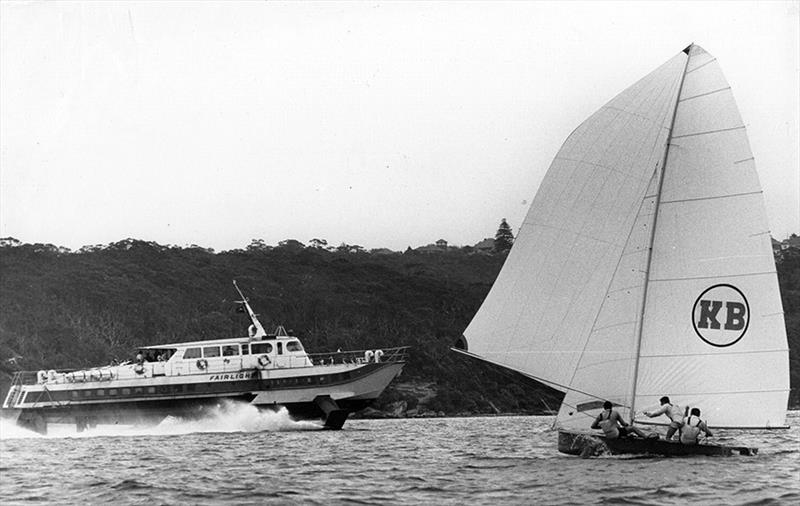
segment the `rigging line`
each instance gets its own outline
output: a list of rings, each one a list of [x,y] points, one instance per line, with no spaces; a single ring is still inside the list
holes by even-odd
[[[480,356],[464,350],[453,347],[451,347],[450,350],[478,360],[484,361],[515,372],[529,378],[545,384],[547,386],[553,386],[565,390],[576,392],[598,400],[607,400],[606,398],[568,386],[527,373],[510,366],[489,360]]]
[[[655,201],[654,213],[650,233],[650,238],[644,280],[644,284],[638,328],[638,333],[634,358],[634,369],[631,396],[631,405],[630,409],[631,417],[630,423],[633,424],[635,420],[635,410],[636,390],[638,379],[644,321],[652,261],[656,227],[658,219],[659,211],[670,147],[672,141],[679,103],[689,63],[692,59],[690,46],[684,68],[681,77],[674,106],[670,127],[662,161],[657,195]]]

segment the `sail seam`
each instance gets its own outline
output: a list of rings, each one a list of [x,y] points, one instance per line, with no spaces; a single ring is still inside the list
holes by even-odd
[[[787,425],[745,426],[731,426],[709,425],[710,428],[715,429],[738,430],[784,430],[791,428]],[[637,420],[637,424],[652,426],[661,426],[665,427],[669,425],[668,423],[652,422],[641,420]]]
[[[713,196],[691,198],[674,200],[666,201],[662,201],[662,204],[671,204],[696,201],[711,200],[736,197],[746,196],[753,195],[758,195],[763,193],[763,191],[755,191],[751,192],[746,192],[733,194]]]
[[[658,125],[660,124],[657,121],[640,114],[633,112],[620,108],[606,105],[601,109],[606,109],[618,111],[629,115],[643,119],[649,122]],[[663,125],[660,125],[660,128],[663,128]]]
[[[632,290],[641,288],[644,285],[640,284],[635,285],[627,286],[607,291],[607,295],[627,290]],[[644,251],[644,250],[640,251],[635,252],[640,253]]]
[[[740,126],[734,127],[701,132],[673,136],[672,139],[675,139],[696,136],[710,134],[715,133],[731,131],[737,130],[745,128],[745,124]]]
[[[721,92],[722,91],[729,90],[732,88],[729,86],[727,87],[700,94],[692,96],[679,100],[679,102],[683,102],[697,98]]]
[[[699,66],[687,71],[686,74],[688,74],[700,69],[707,65],[716,61],[716,58],[714,58],[700,65]]]
[[[596,332],[602,330],[629,325],[633,323],[634,325],[637,321],[638,320],[634,320],[630,321],[627,321],[614,324],[601,327],[594,327],[591,332]],[[607,351],[603,351],[604,354]]]
[[[684,281],[695,280],[714,279],[718,279],[721,275],[716,275],[712,276],[687,277],[677,278],[673,278],[651,279],[650,282],[661,282]],[[751,273],[733,274],[723,275],[728,278],[735,278],[752,276],[771,275],[776,274],[776,271],[766,271],[762,272]]]
[[[590,239],[595,241],[599,243],[607,244],[613,246],[620,246],[620,244],[617,244],[611,241],[608,241],[597,238],[590,235],[579,232],[562,227],[558,227],[544,223],[540,222],[527,222],[528,225],[533,226],[539,226],[550,229],[568,233],[573,234],[577,237],[576,238],[580,237]]]
[[[746,391],[742,390],[722,391],[693,392],[671,392],[675,397],[689,395],[693,395],[697,396],[704,395],[716,395],[739,394],[768,393],[774,392],[775,393],[782,393],[787,391],[790,389],[770,389],[766,390],[750,390]],[[648,394],[641,394],[641,396],[659,396],[664,394],[662,393],[652,393]]]
[[[645,358],[665,358],[682,357],[705,356],[713,355],[714,356],[723,355],[727,356],[732,355],[748,355],[758,353],[766,354],[771,353],[782,353],[788,351],[788,348],[784,349],[762,350],[734,351],[723,353],[717,351],[705,353],[695,353],[669,354],[645,355],[640,355]]]
[[[596,167],[605,169],[613,172],[618,173],[627,177],[643,180],[646,178],[642,177],[638,177],[633,174],[624,171],[616,168],[588,161],[565,157],[557,156],[553,159],[572,162],[589,165]]]
[[[629,355],[626,355],[620,358],[606,360],[584,364],[577,369],[583,371],[598,367],[599,366],[603,366],[614,363],[627,362],[629,361]],[[620,356],[621,355],[626,352],[619,352]]]

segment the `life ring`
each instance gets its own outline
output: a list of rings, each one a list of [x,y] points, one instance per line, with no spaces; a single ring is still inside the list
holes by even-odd
[[[196,363],[196,365],[200,370],[204,370],[207,369],[208,365],[208,363],[206,359],[198,359]]]
[[[267,355],[263,355],[259,357],[258,362],[261,366],[266,366],[270,364],[271,362],[268,356]]]
[[[134,372],[138,374],[143,374],[144,372],[144,368],[142,364],[136,364],[134,367]]]

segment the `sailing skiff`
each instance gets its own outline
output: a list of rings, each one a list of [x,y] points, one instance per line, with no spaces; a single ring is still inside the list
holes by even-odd
[[[666,421],[641,414],[658,406],[659,397],[667,395],[682,406],[698,407],[710,428],[747,429],[784,428],[789,389],[788,348],[781,302],[762,192],[745,128],[731,91],[716,59],[694,43],[601,107],[569,136],[554,159],[519,230],[516,241],[492,289],[454,350],[512,369],[566,393],[557,417],[560,452],[580,454],[604,399],[613,402],[624,418],[635,424]],[[706,454],[755,453],[755,449],[634,440],[607,442],[611,453]]]

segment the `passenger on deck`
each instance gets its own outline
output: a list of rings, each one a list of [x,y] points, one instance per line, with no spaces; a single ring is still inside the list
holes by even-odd
[[[671,421],[665,437],[669,441],[677,430],[684,426],[684,408],[671,404],[669,397],[665,396],[660,399],[661,406],[658,410],[651,412],[645,411],[644,414],[651,418],[659,416],[663,414],[667,416]]]
[[[140,352],[138,352],[136,356],[135,360],[137,364],[142,364],[144,361],[144,357],[142,353]]]
[[[599,414],[591,426],[592,429],[599,429],[603,430],[605,436],[609,439],[616,439],[626,437],[632,433],[642,438],[646,438],[648,436],[639,429],[625,422],[618,411],[612,409],[614,405],[609,401],[605,401],[603,405],[604,411]]]
[[[701,413],[699,408],[692,408],[690,416],[686,420],[684,425],[680,433],[680,441],[684,444],[697,444],[701,433],[705,433],[706,437],[714,435],[712,433],[708,428],[705,422],[700,419],[700,415]]]

